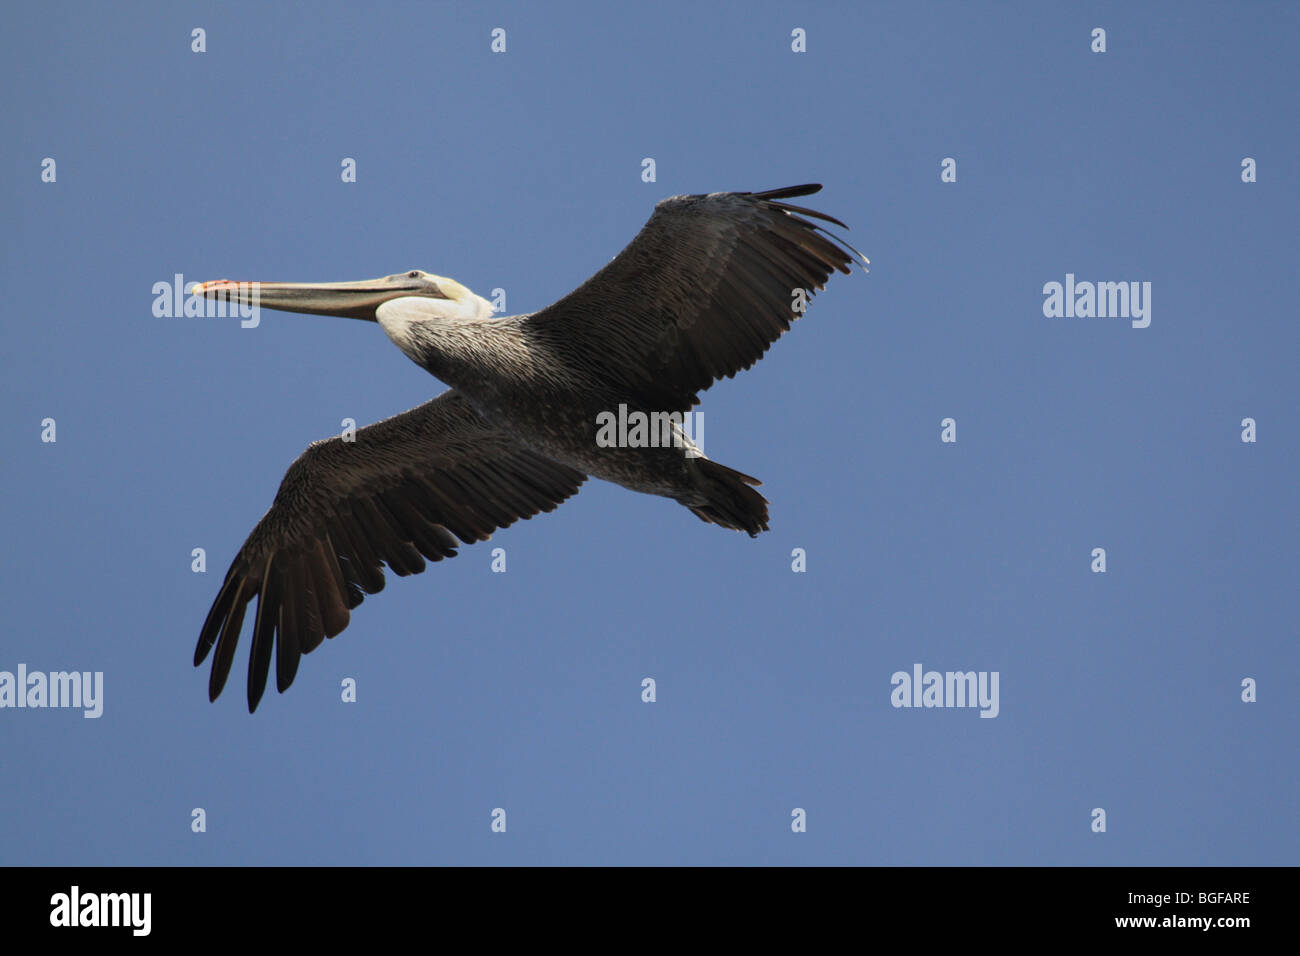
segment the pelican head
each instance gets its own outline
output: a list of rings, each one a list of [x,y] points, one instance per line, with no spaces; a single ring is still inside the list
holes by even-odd
[[[428,315],[456,319],[475,319],[491,317],[492,305],[453,279],[417,270],[411,271],[368,280],[327,283],[292,283],[236,282],[224,279],[200,283],[193,287],[191,294],[283,311],[346,317],[379,322],[379,307],[395,299],[419,299],[422,311]]]

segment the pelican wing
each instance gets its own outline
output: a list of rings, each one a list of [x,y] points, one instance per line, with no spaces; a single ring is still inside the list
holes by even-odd
[[[221,693],[230,671],[248,603],[258,595],[248,674],[248,709],[254,711],[264,691],[274,650],[278,691],[282,692],[292,683],[301,656],[347,627],[350,610],[384,587],[383,564],[400,576],[422,572],[426,561],[455,556],[460,544],[488,539],[493,530],[553,508],[576,492],[587,476],[530,450],[485,422],[459,393],[451,389],[428,403],[357,431],[351,443],[335,438],[314,443],[290,466],[268,513],[259,521],[234,560],[202,628],[193,660],[198,667],[216,645],[208,691],[212,701]]]
[[[697,393],[720,378],[751,367],[798,316],[806,298],[822,287],[835,269],[847,274],[855,257],[864,257],[811,219],[848,227],[830,216],[777,200],[819,192],[820,185],[810,184],[765,192],[675,196],[661,201],[642,230],[621,253],[574,292],[528,318],[524,329],[560,354],[582,354],[584,364],[654,410],[686,410],[698,402]]]

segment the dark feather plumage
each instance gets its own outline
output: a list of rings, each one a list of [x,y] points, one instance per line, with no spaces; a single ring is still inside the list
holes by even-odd
[[[217,643],[208,695],[215,701],[227,680],[247,603],[259,596],[249,668],[248,697],[251,712],[264,692],[275,642],[277,689],[286,690],[296,674],[299,657],[347,627],[350,609],[361,603],[362,592],[376,593],[384,587],[383,563],[400,575],[422,572],[424,561],[456,556],[459,544],[447,525],[466,543],[487,538],[492,530],[552,508],[578,490],[586,475],[540,456],[488,425],[456,391],[448,391],[424,405],[356,432],[354,443],[335,438],[313,444],[290,468],[271,507],[235,558],[201,632],[194,660],[197,667]],[[474,482],[485,473],[514,505],[492,504],[492,519],[477,515],[482,505],[462,482]]]

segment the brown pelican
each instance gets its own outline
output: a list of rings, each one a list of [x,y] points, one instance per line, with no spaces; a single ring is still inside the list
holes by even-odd
[[[779,201],[820,191],[811,184],[763,192],[673,196],[660,202],[642,230],[620,254],[576,290],[540,312],[494,319],[491,304],[453,280],[416,270],[373,280],[321,284],[208,282],[194,288],[199,295],[294,312],[343,316],[376,322],[406,355],[452,388],[423,405],[356,431],[353,442],[337,437],[314,443],[291,465],[272,504],[235,557],[202,628],[193,660],[198,667],[215,645],[208,695],[215,701],[228,678],[248,603],[258,596],[246,688],[250,713],[263,695],[274,650],[278,691],[291,686],[301,657],[348,626],[350,610],[384,587],[383,564],[400,576],[422,572],[426,561],[455,556],[460,544],[486,540],[494,530],[554,508],[593,475],[637,491],[673,498],[706,522],[755,534],[768,528],[767,500],[752,488],[759,480],[710,460],[676,427],[674,442],[642,447],[607,447],[596,439],[598,417],[624,407],[644,415],[687,412],[714,381],[752,366],[801,313],[807,296],[822,288],[834,269],[848,274],[857,251],[806,217],[848,228],[830,216]]]

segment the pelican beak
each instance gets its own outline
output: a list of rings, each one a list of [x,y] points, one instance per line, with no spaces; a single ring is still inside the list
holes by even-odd
[[[327,283],[276,283],[221,280],[199,283],[192,288],[191,294],[243,304],[282,311],[347,317],[371,321],[377,321],[376,311],[381,304],[391,299],[406,296],[425,296],[442,297],[437,285],[429,281],[423,272],[415,276],[401,275],[359,281]]]

